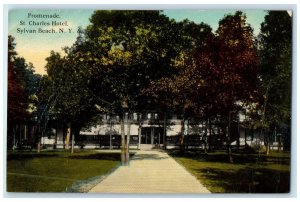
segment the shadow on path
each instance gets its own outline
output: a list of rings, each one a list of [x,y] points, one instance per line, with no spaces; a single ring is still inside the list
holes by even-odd
[[[133,160],[159,160],[166,159],[169,157],[164,157],[160,155],[156,154],[137,154],[139,155],[135,155],[132,159]]]

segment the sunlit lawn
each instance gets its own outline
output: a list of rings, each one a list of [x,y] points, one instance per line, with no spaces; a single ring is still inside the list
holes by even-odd
[[[226,152],[221,152],[209,153],[209,155],[192,153],[182,154],[175,152],[170,154],[181,164],[195,176],[213,193],[288,193],[290,189],[290,153],[281,153],[273,152],[268,156],[264,154],[234,154],[234,163],[228,163],[228,158]]]
[[[75,182],[81,180],[85,180],[92,177],[99,176],[109,172],[113,168],[117,166],[121,155],[117,153],[102,153],[90,151],[84,152],[76,152],[72,155],[68,152],[42,152],[38,154],[34,152],[14,152],[8,154],[7,167],[7,192],[62,192],[64,191]]]

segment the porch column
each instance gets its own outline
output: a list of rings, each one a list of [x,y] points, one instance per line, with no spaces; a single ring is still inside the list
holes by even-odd
[[[154,142],[154,129],[155,128],[151,127],[151,143],[153,146]]]
[[[140,149],[141,139],[141,123],[139,123],[138,134],[138,149]]]

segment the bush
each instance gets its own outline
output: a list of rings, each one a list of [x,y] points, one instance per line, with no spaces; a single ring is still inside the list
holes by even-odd
[[[249,146],[250,152],[252,149],[252,152],[259,153],[265,153],[267,151],[267,147],[264,145],[260,145],[262,144],[254,142]]]

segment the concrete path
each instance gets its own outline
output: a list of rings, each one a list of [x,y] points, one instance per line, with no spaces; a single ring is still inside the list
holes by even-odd
[[[183,167],[167,154],[163,152],[154,150],[146,151],[141,150],[136,152],[135,156],[132,158],[129,166],[121,166],[108,176],[100,183],[90,190],[90,193],[210,193],[202,184]]]

